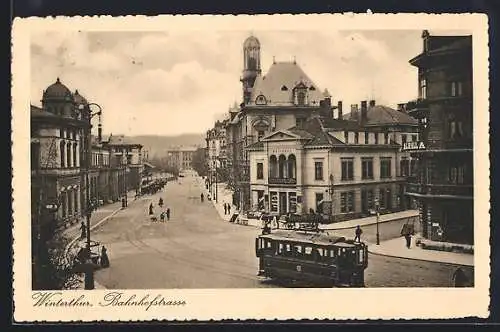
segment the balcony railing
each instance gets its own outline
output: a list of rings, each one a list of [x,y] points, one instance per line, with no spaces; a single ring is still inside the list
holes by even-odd
[[[464,196],[473,197],[473,185],[445,184],[428,184],[412,183],[408,183],[407,186],[406,192],[409,193],[434,196]]]
[[[408,114],[412,115],[427,111],[428,109],[428,103],[426,99],[417,99],[410,101],[406,104],[405,108]]]
[[[280,184],[289,185],[293,185],[297,183],[297,179],[295,178],[280,178],[270,177],[268,181],[270,185],[271,184]]]

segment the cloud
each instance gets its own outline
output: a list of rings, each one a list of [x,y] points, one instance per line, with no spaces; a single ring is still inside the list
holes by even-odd
[[[203,132],[213,125],[214,120],[227,111],[230,105],[241,100],[241,84],[239,80],[243,64],[242,44],[248,33],[244,31],[144,32],[68,32],[53,31],[33,33],[31,49],[31,71],[32,79],[31,94],[33,103],[38,104],[43,90],[58,77],[72,90],[76,89],[90,101],[99,103],[104,109],[104,130],[108,132],[130,134],[154,133],[172,135],[187,132]],[[390,105],[412,99],[416,93],[416,71],[407,62],[421,50],[420,31],[399,32],[331,31],[320,31],[267,31],[256,34],[261,43],[261,59],[263,74],[267,72],[275,56],[277,61],[290,61],[295,57],[297,62],[314,82],[322,89],[328,88],[335,100],[343,100],[345,105],[372,98]]]

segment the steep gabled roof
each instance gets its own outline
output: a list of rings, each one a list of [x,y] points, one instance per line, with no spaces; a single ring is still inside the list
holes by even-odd
[[[298,85],[302,83],[308,88],[308,97],[310,106],[318,106],[323,97],[320,89],[295,62],[277,62],[272,65],[265,76],[258,76],[255,81],[250,101],[250,105],[255,105],[255,101],[258,96],[263,95],[267,102],[267,106],[293,106],[293,89]]]

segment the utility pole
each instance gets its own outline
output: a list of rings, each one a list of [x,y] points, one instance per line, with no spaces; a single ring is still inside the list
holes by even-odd
[[[217,171],[217,158],[216,156],[214,161],[215,163],[215,202],[218,203],[218,188]]]

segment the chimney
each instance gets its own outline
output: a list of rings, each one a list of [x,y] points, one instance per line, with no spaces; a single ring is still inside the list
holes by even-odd
[[[350,118],[351,120],[355,120],[359,119],[358,108],[358,104],[351,104],[351,111]]]
[[[361,113],[360,122],[363,126],[367,121],[367,101],[361,101]]]
[[[376,103],[375,100],[370,100],[369,105],[370,107],[374,107]]]
[[[341,120],[343,119],[342,106],[342,101],[338,101],[337,110],[338,108],[338,119]]]

